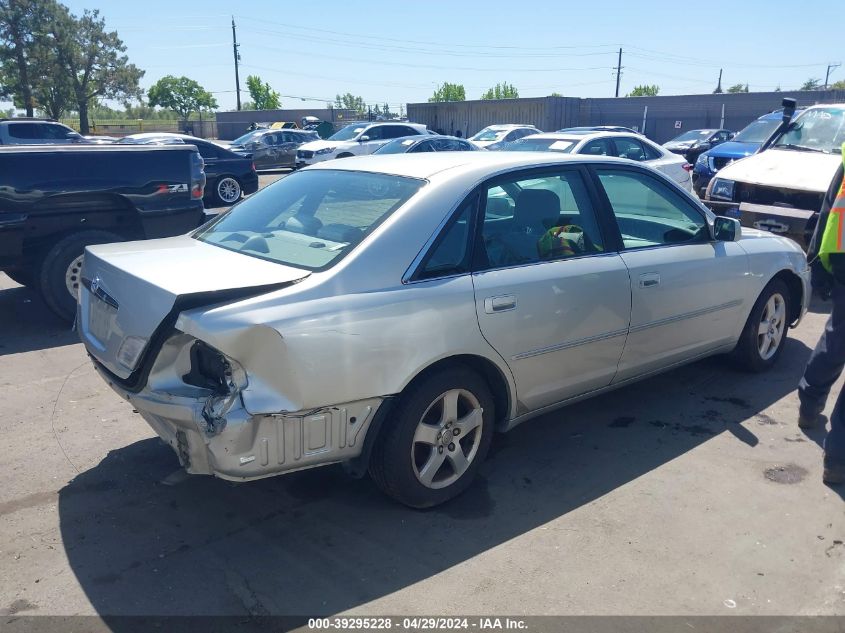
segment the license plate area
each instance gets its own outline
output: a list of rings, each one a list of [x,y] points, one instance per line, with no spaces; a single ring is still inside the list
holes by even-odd
[[[113,324],[114,318],[117,313],[117,309],[107,303],[92,293],[89,308],[88,331],[95,338],[102,343],[106,343]]]

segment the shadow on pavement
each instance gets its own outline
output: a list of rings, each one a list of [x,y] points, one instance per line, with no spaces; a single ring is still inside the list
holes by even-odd
[[[558,518],[667,463],[718,434],[729,431],[750,445],[756,445],[755,427],[775,423],[764,411],[794,389],[811,350],[791,338],[777,367],[766,375],[739,374],[721,359],[711,359],[569,407],[526,424],[497,439],[477,483],[466,493],[443,507],[415,512],[392,502],[380,494],[369,480],[351,480],[334,465],[240,485],[203,477],[192,477],[173,487],[161,482],[179,466],[173,452],[156,439],[144,440],[109,453],[101,463],[78,476],[59,492],[60,531],[70,565],[96,611],[116,630],[122,630],[120,615],[302,615],[335,614],[401,590]]]
[[[54,315],[43,301],[39,293],[21,286],[0,288],[0,356],[63,346],[78,343],[80,338],[72,329],[71,325]]]

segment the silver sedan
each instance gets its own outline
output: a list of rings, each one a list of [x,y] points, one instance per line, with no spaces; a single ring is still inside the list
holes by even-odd
[[[806,312],[809,270],[801,248],[788,239],[741,227],[735,220],[716,217],[687,192],[657,171],[623,159],[526,153],[456,152],[356,158],[321,164],[293,174],[253,196],[190,235],[154,241],[91,246],[86,251],[77,320],[80,334],[99,372],[175,450],[185,470],[232,480],[249,480],[340,461],[354,475],[370,472],[378,487],[411,507],[431,507],[455,496],[469,486],[489,448],[492,435],[555,408],[710,355],[729,352],[748,369],[761,372],[777,361],[788,331]]]

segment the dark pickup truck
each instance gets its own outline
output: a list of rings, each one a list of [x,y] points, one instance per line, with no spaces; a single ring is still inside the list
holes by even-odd
[[[132,147],[134,146],[42,146],[0,148],[0,269],[17,282],[40,291],[49,307],[63,319],[73,320],[84,248],[92,244],[165,237],[186,233],[204,221],[203,196],[205,181],[203,161],[195,147],[188,145]]]

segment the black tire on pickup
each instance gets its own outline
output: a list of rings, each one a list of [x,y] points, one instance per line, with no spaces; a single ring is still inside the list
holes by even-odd
[[[81,269],[80,260],[86,246],[122,241],[120,236],[106,231],[92,230],[72,234],[63,238],[48,251],[40,266],[38,278],[42,295],[49,308],[63,320],[73,321],[76,311],[76,292],[81,285]]]

